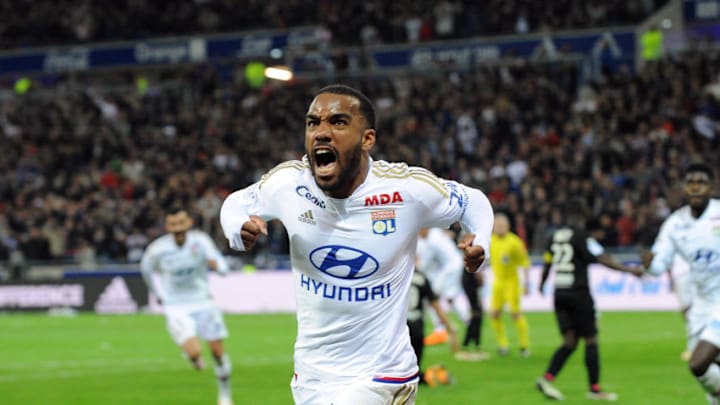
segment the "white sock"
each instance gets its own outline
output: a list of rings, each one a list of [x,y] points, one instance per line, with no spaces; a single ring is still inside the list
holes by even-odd
[[[720,394],[720,366],[712,363],[704,375],[696,377],[699,382],[706,392],[710,393],[711,395],[716,396]]]
[[[219,395],[222,397],[229,398],[231,397],[231,390],[229,380],[231,374],[232,368],[232,364],[229,357],[227,353],[224,353],[221,359],[221,364],[216,364],[215,368],[215,372],[218,382]]]

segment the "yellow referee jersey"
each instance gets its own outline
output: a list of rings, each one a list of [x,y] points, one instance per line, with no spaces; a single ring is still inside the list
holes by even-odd
[[[493,233],[491,238],[490,251],[490,263],[495,280],[501,281],[518,280],[518,268],[529,268],[530,264],[528,253],[523,241],[517,235],[512,232],[508,232],[505,236],[499,236]]]

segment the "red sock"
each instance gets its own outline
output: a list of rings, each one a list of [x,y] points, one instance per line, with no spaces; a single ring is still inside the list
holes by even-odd
[[[555,376],[549,373],[545,373],[544,378],[549,381],[552,382],[555,380]]]
[[[601,391],[600,387],[598,383],[591,385],[591,391],[594,392],[599,392]]]

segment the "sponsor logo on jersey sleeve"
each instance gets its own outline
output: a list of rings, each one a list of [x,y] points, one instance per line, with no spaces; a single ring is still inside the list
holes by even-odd
[[[404,202],[401,193],[396,191],[391,193],[384,193],[368,196],[365,197],[365,206],[373,206],[394,204],[398,204]]]
[[[300,196],[304,198],[320,208],[326,208],[326,204],[323,200],[312,194],[312,193],[308,187],[304,185],[299,185],[296,189],[296,193]]]
[[[396,232],[396,219],[395,210],[384,210],[380,211],[375,211],[371,212],[372,228],[374,234],[387,235],[387,234]]]

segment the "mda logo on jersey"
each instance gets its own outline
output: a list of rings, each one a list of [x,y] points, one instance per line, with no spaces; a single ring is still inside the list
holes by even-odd
[[[309,259],[313,266],[322,272],[333,277],[344,279],[361,279],[369,276],[375,273],[379,267],[379,262],[371,255],[355,248],[338,245],[328,245],[319,247],[310,252]]]
[[[372,228],[374,234],[386,235],[390,233],[394,233],[396,231],[396,227],[395,210],[383,210],[381,211],[375,211],[371,212]]]

